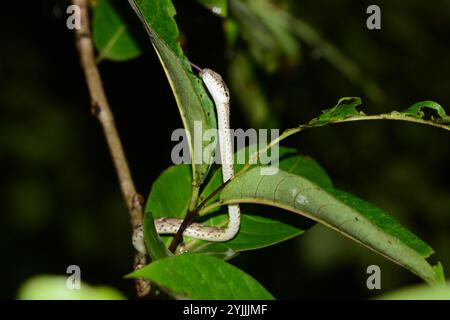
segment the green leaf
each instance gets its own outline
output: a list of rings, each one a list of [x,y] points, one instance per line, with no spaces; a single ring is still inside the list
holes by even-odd
[[[435,122],[441,123],[448,124],[450,123],[450,116],[448,116],[442,106],[435,102],[431,101],[421,101],[423,102],[418,102],[414,104],[409,108],[399,113],[419,119],[423,119],[425,115],[424,109],[431,109],[437,112],[437,117],[432,117],[431,120]]]
[[[176,14],[176,10],[171,0],[129,0],[130,4],[146,28],[153,43],[153,37],[157,36],[168,46],[170,51],[181,58],[184,58],[183,53],[178,41],[179,31],[174,17]]]
[[[279,167],[283,170],[303,177],[313,182],[319,186],[323,188],[329,188],[333,186],[332,182],[325,170],[321,167],[319,163],[312,158],[308,156],[299,155],[297,150],[290,148],[280,147],[280,153],[281,157]]]
[[[433,251],[422,243],[411,237],[409,232],[405,231],[397,224],[392,224],[392,220],[388,219],[383,215],[379,215],[376,210],[361,211],[362,203],[344,196],[339,197],[330,193],[303,177],[281,170],[275,175],[261,175],[259,168],[253,168],[230,182],[221,193],[222,204],[241,203],[255,203],[274,206],[294,212],[323,224],[339,232],[353,240],[388,258],[412,272],[427,282],[434,285],[441,283],[441,277],[425,259]],[[356,204],[361,207],[352,207]]]
[[[169,217],[182,218],[186,215],[191,195],[191,173],[188,165],[178,165],[176,166],[172,166],[165,170],[156,180],[153,184],[151,190],[148,200],[146,204],[145,212],[152,212],[153,217],[156,219],[164,217]]]
[[[228,11],[228,4],[227,0],[197,0],[198,2],[207,8],[213,13],[219,16],[223,17],[227,17]]]
[[[20,287],[17,294],[17,299],[22,300],[122,300],[126,299],[125,295],[116,289],[108,286],[92,286],[84,282],[81,282],[81,288],[76,290],[67,288],[68,276],[50,275],[37,275],[26,280]]]
[[[177,298],[183,298],[203,300],[204,299],[238,300],[242,299],[249,300],[257,299],[264,300],[273,299],[273,296],[260,284],[253,278],[239,269],[217,258],[188,253],[156,261],[141,269],[135,271],[128,276],[134,278],[143,278],[155,283]]]
[[[98,4],[94,7],[93,16],[93,39],[98,52],[98,56],[97,60],[107,59],[117,61],[122,61],[132,59],[140,55],[141,53],[141,49],[126,25],[123,19],[116,9],[120,1],[116,0],[99,0]]]
[[[343,203],[357,211],[375,225],[384,231],[397,238],[402,242],[420,254],[422,257],[427,258],[434,253],[433,249],[427,244],[410,231],[402,226],[400,223],[381,209],[372,204],[344,191],[333,189],[327,189],[328,192]]]
[[[317,118],[313,119],[310,123],[312,125],[322,125],[342,120],[356,116],[362,116],[366,115],[361,111],[358,111],[357,108],[361,106],[363,101],[358,97],[344,97],[339,100],[336,106],[329,109],[323,110],[321,115]]]
[[[154,261],[168,257],[172,255],[170,251],[169,251],[161,240],[156,230],[154,221],[153,216],[150,211],[144,214],[144,238],[148,253],[153,261]]]
[[[186,133],[192,162],[193,185],[198,188],[206,175],[212,162],[215,142],[203,141],[202,136],[195,139],[202,142],[200,146],[194,147],[195,124],[201,125],[202,132],[217,127],[213,103],[206,92],[200,79],[193,74],[190,66],[180,47],[178,40],[178,28],[173,17],[176,12],[170,0],[129,0],[129,2],[144,25],[149,36],[163,66],[176,100]],[[207,148],[211,151],[205,159],[203,150]]]

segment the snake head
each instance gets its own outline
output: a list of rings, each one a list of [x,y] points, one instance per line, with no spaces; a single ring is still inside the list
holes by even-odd
[[[216,103],[220,102],[221,103],[229,103],[229,91],[225,83],[220,75],[211,69],[205,68],[199,73],[211,96]]]

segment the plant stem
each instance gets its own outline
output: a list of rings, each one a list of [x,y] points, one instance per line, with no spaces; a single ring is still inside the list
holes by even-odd
[[[81,12],[81,28],[75,30],[76,39],[76,43],[89,91],[91,102],[91,110],[93,114],[99,121],[103,130],[120,184],[121,191],[129,213],[131,226],[133,230],[137,229],[143,222],[143,201],[142,196],[138,194],[134,185],[119,135],[114,122],[114,118],[106,96],[99,71],[97,67],[92,39],[91,35],[87,0],[72,0],[72,3],[80,8]],[[142,279],[137,279],[135,283],[138,297],[142,297],[150,292],[150,283]],[[134,270],[146,265],[146,256],[135,251]]]
[[[422,119],[416,118],[409,116],[402,115],[401,113],[389,113],[387,114],[373,115],[357,116],[341,120],[334,122],[335,123],[340,123],[356,121],[371,120],[386,120],[401,121],[410,122],[414,123],[427,125],[450,131],[450,125]]]
[[[173,254],[180,241],[183,233],[187,227],[193,220],[199,216],[199,213],[214,196],[219,192],[227,185],[230,180],[226,181],[228,182],[223,183],[204,199],[200,205],[196,206],[197,201],[199,192],[199,188],[193,188],[196,195],[191,197],[191,205],[193,204],[193,200],[195,197],[195,205],[194,209],[190,209],[184,219],[173,239],[170,245],[169,249]]]
[[[194,211],[197,206],[198,199],[200,188],[201,187],[194,184],[192,184],[192,189],[191,198],[189,206],[189,211]]]

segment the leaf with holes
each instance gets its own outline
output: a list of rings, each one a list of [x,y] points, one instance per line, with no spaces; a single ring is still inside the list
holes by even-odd
[[[437,103],[432,101],[421,101],[423,102],[418,102],[414,104],[409,108],[399,113],[404,115],[409,116],[420,119],[424,118],[425,114],[424,110],[427,109],[433,110],[437,113],[437,117],[432,115],[431,121],[437,122],[439,123],[450,124],[450,116],[447,115],[443,107]]]
[[[365,115],[362,111],[358,111],[357,108],[361,106],[362,102],[360,98],[356,97],[346,97],[340,99],[337,104],[337,105],[329,109],[323,110],[321,115],[317,118],[313,119],[309,124],[316,126],[323,125],[356,116],[363,116]]]

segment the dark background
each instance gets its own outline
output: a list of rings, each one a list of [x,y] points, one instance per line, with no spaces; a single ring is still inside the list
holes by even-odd
[[[120,289],[129,297],[134,297],[133,282],[122,278],[131,270],[132,256],[128,218],[100,126],[90,113],[89,98],[73,40],[73,33],[65,28],[65,1],[4,2],[1,10],[0,53],[0,298],[14,298],[20,284],[29,277],[39,274],[64,274],[68,265],[75,264],[81,267],[83,280],[92,284],[106,284]],[[358,85],[354,85],[324,59],[314,59],[314,49],[302,44],[302,59],[297,65],[283,68],[273,73],[257,72],[273,116],[278,119],[280,128],[287,128],[309,120],[344,96],[362,96],[367,114],[405,109],[416,101],[433,100],[450,109],[450,18],[450,1],[379,1],[382,11],[382,30],[370,31],[365,28],[367,3],[360,1],[305,0],[292,3],[293,13],[311,24],[376,82],[384,92],[384,98],[377,101],[368,100]],[[389,212],[434,248],[437,253],[433,258],[442,262],[448,274],[450,262],[450,190],[446,176],[450,157],[448,132],[434,128],[403,123],[361,122],[312,130],[290,138],[286,143],[315,158],[328,171],[336,186],[372,202]],[[316,226],[300,237],[269,248],[242,254],[231,262],[253,276],[278,298],[366,298],[378,293],[366,289],[366,266],[377,263],[382,269],[382,292],[421,281],[407,271],[322,226]],[[144,56],[124,63],[103,61],[100,69],[138,190],[147,196],[153,182],[164,169],[171,165],[170,152],[174,144],[170,140],[171,131],[182,126],[173,95],[154,51],[147,44]],[[220,20],[193,1],[173,1],[178,11],[177,20],[185,38],[186,53],[198,64],[216,69],[226,77],[227,58]],[[233,102],[232,126],[246,128],[250,124],[237,102]]]

